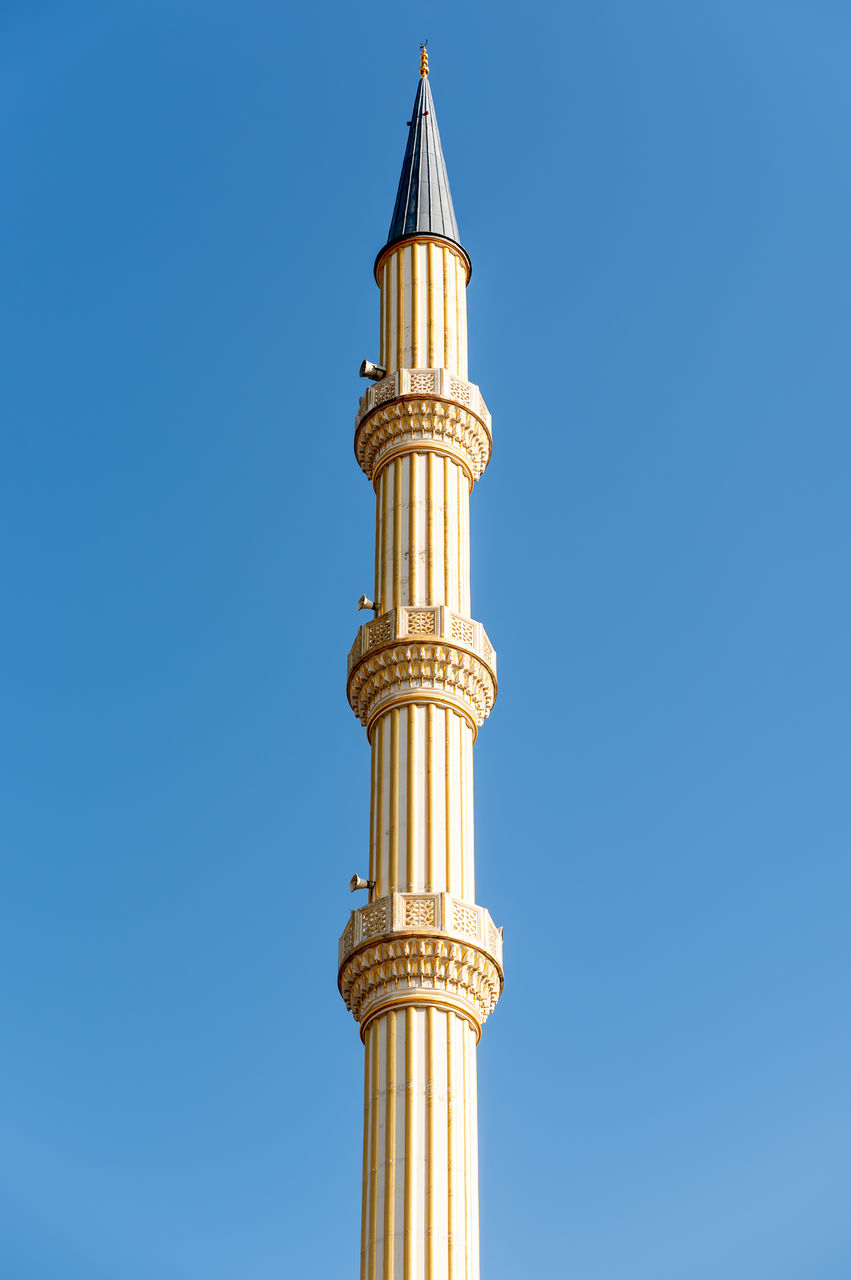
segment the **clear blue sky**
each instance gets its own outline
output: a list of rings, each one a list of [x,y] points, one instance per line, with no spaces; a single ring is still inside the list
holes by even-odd
[[[424,37],[461,234],[472,256],[470,369],[494,413],[494,461],[473,497],[473,607],[499,648],[501,696],[477,746],[477,894],[506,928],[507,988],[479,1049],[483,1280],[847,1280],[851,1273],[851,1036],[849,1032],[849,447],[851,10],[838,0],[599,0],[557,4],[286,6],[275,1],[7,2],[2,19],[3,602],[3,887],[0,911],[0,1271],[11,1280],[251,1280],[358,1274],[362,1046],[335,988],[336,943],[351,904],[345,883],[367,858],[368,746],[344,699],[345,658],[372,575],[373,505],[350,447],[361,358],[378,356],[378,297],[370,269],[390,219]]]

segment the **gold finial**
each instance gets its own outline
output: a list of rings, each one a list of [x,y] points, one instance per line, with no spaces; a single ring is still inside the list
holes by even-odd
[[[420,45],[420,75],[424,78],[428,76],[429,70],[427,48],[427,40]]]

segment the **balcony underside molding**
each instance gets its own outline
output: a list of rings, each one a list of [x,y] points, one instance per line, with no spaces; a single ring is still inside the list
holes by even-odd
[[[502,989],[502,936],[486,909],[445,894],[394,893],[352,912],[349,923],[340,940],[338,985],[348,1008],[361,1026],[362,1035],[369,1020],[391,1009],[410,1004],[449,1008],[470,1020],[479,1035],[482,1025],[495,1006]]]
[[[394,705],[432,701],[450,706],[468,719],[476,731],[490,713],[497,694],[496,654],[482,625],[441,605],[436,606],[400,607],[380,616],[360,628],[348,660],[348,698],[354,712],[369,731],[377,716]]]
[[[356,422],[354,447],[358,463],[373,484],[384,465],[402,453],[432,451],[449,457],[463,467],[472,486],[484,471],[491,455],[491,419],[478,388],[443,369],[401,369],[370,389],[362,399]]]

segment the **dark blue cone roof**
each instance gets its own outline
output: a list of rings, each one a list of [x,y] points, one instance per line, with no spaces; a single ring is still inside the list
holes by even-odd
[[[443,237],[461,246],[429,81],[427,75],[421,77],[414,104],[396,202],[385,248],[399,240],[418,234],[429,234]]]

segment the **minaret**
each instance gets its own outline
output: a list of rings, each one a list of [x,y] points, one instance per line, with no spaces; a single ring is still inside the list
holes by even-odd
[[[473,744],[496,696],[496,657],[483,626],[470,615],[469,497],[491,456],[491,420],[478,388],[467,380],[466,288],[472,265],[459,239],[423,49],[419,81],[389,237],[373,268],[380,291],[380,369],[364,367],[379,378],[360,401],[355,428],[355,456],[377,494],[374,619],[360,627],[348,659],[348,698],[366,731],[372,752],[368,883],[354,877],[352,887],[368,889],[368,903],[353,911],[339,944],[339,989],[360,1027],[365,1063],[361,1280],[479,1280],[476,1045],[502,989],[502,937],[486,909],[474,901]]]

